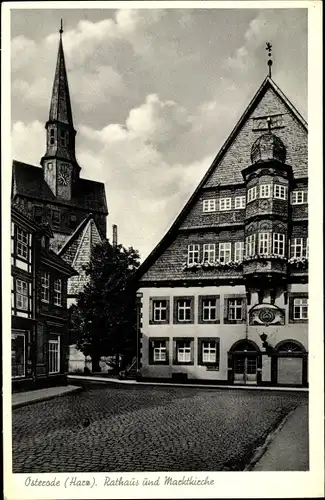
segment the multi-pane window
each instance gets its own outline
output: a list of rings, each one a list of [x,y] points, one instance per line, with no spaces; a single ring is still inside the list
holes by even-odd
[[[60,351],[59,340],[49,340],[48,350],[49,362],[49,372],[50,374],[55,373],[59,373],[60,369]]]
[[[246,256],[251,256],[255,254],[255,249],[256,235],[254,234],[252,235],[248,235],[250,236],[246,237]]]
[[[248,189],[247,194],[247,203],[248,203],[256,199],[257,197],[257,187],[255,186],[253,187]]]
[[[206,262],[214,262],[215,260],[215,244],[204,244],[203,247],[203,261]]]
[[[177,362],[180,363],[187,363],[191,362],[191,350],[192,352],[191,346],[191,342],[189,341],[180,341],[178,342],[177,343]]]
[[[239,261],[243,260],[244,254],[244,242],[240,242],[235,242],[235,246],[234,259],[235,261]]]
[[[192,319],[192,300],[190,299],[183,299],[179,298],[176,303],[177,311],[176,309],[177,317],[177,321],[180,322],[190,322]]]
[[[216,200],[214,199],[207,199],[203,201],[203,212],[215,212],[216,210]]]
[[[229,197],[225,198],[220,198],[219,201],[219,209],[220,211],[224,211],[231,210],[231,198]]]
[[[157,323],[166,322],[168,321],[168,303],[167,299],[156,299],[152,301],[152,318],[153,322]]]
[[[285,236],[284,234],[274,233],[273,236],[273,253],[276,255],[285,255]]]
[[[246,197],[244,196],[236,196],[235,199],[235,209],[244,209],[246,204]]]
[[[260,187],[260,198],[270,198],[271,196],[271,191],[272,185],[270,184],[261,184]]]
[[[202,319],[204,322],[215,321],[217,320],[217,305],[218,303],[216,298],[203,298],[202,301]]]
[[[271,234],[266,232],[262,232],[264,233],[259,233],[259,237],[258,252],[260,254],[269,254],[270,252],[270,246]]]
[[[276,198],[286,200],[287,198],[287,187],[283,185],[277,184],[275,184],[274,187],[274,198]]]
[[[225,242],[223,243],[219,243],[219,261],[223,263],[226,263],[230,261],[231,259],[231,243],[229,242]]]
[[[295,298],[293,304],[293,319],[297,320],[306,319],[308,318],[308,299],[306,298]]]
[[[17,309],[24,310],[28,310],[28,299],[29,301],[28,292],[28,283],[17,278],[16,283],[16,305]]]
[[[239,298],[229,298],[228,301],[228,320],[232,321],[237,320],[242,320],[243,299]]]
[[[217,359],[217,349],[216,342],[208,341],[203,341],[201,345],[202,345],[202,362],[205,363],[216,363]]]
[[[200,259],[200,245],[198,244],[191,244],[189,245],[188,246],[188,264],[198,263]]]
[[[294,238],[291,240],[290,251],[290,256],[295,258],[308,257],[308,239],[306,240],[303,238]]]
[[[156,362],[165,362],[167,359],[167,352],[166,341],[162,341],[156,340],[158,341],[154,341],[153,352],[153,361]]]
[[[54,304],[58,306],[62,306],[62,280],[60,279],[55,279],[54,282]]]
[[[28,244],[29,234],[25,231],[18,227],[17,228],[17,255],[25,259],[28,259]]]
[[[51,128],[50,131],[50,145],[54,145],[55,143],[55,132],[53,128]]]
[[[291,195],[291,204],[295,205],[296,204],[304,204],[308,203],[308,192],[305,190],[301,190],[297,191],[293,191]]]
[[[49,302],[50,292],[49,294],[50,288],[50,276],[48,272],[44,271],[43,271],[41,275],[41,300],[44,302]]]

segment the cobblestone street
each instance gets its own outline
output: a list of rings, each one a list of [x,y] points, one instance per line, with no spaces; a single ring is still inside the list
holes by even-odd
[[[15,409],[13,413],[13,472],[20,473],[61,472],[193,471],[243,470],[256,449],[289,411],[301,403],[305,404],[308,397],[306,393],[285,392],[167,387],[109,387],[85,385],[84,391]],[[89,418],[90,425],[84,428],[83,421]]]

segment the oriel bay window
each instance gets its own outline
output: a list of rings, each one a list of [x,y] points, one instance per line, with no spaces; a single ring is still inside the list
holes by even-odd
[[[198,244],[191,244],[189,245],[188,246],[188,252],[187,263],[190,264],[199,263],[200,259],[200,245]]]
[[[149,307],[150,318],[149,320],[150,324],[169,324],[169,297],[154,297],[150,298]]]
[[[173,362],[175,364],[194,364],[194,338],[173,338],[173,345],[174,349]]]
[[[190,297],[174,297],[174,323],[182,324],[183,323],[194,323],[194,297],[192,296]]]
[[[273,252],[275,255],[284,256],[285,254],[285,236],[284,234],[274,233],[273,236]]]
[[[244,256],[244,242],[240,242],[235,242],[234,260],[237,261],[242,261]]]
[[[272,185],[270,184],[261,184],[260,187],[260,198],[270,198],[271,196],[272,189]]]
[[[257,198],[257,186],[252,186],[254,187],[249,188],[247,192],[247,203],[249,203],[253,201]]]
[[[286,186],[279,184],[275,184],[273,187],[273,194],[274,198],[279,199],[286,200],[287,198],[287,186]]]
[[[251,256],[255,254],[256,242],[256,236],[257,235],[253,234],[246,237],[246,256]]]
[[[220,338],[198,338],[198,365],[209,366],[213,366],[217,369],[219,369],[220,347]]]
[[[240,296],[225,296],[224,311],[224,323],[241,323],[245,322],[246,316],[246,301],[245,297]]]
[[[220,296],[199,296],[199,313],[198,317],[199,319],[199,323],[220,323]]]
[[[169,337],[163,337],[161,338],[149,338],[149,364],[158,364],[169,365]]]
[[[270,252],[270,248],[271,234],[267,232],[262,232],[261,234],[260,232],[258,236],[259,238],[258,253],[260,254],[264,254],[268,255]]]

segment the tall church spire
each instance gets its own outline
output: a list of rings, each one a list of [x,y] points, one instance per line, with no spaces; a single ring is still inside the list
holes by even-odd
[[[80,168],[77,162],[75,154],[75,138],[76,132],[73,125],[73,121],[69,89],[65,61],[62,38],[63,31],[62,18],[59,33],[59,45],[50,106],[49,118],[45,126],[47,131],[46,152],[41,161],[44,173],[44,177],[55,196],[65,199],[71,199],[74,183],[79,177]]]

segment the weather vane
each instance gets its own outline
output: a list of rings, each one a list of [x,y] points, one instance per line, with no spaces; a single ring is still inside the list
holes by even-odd
[[[63,31],[63,22],[61,17],[60,24],[60,31],[59,29],[60,37],[62,35]]]
[[[267,42],[266,45],[266,49],[265,49],[268,53],[268,55],[269,59],[267,63],[269,68],[269,76],[271,79],[271,69],[273,62],[271,58],[272,56],[272,44],[269,42]]]

